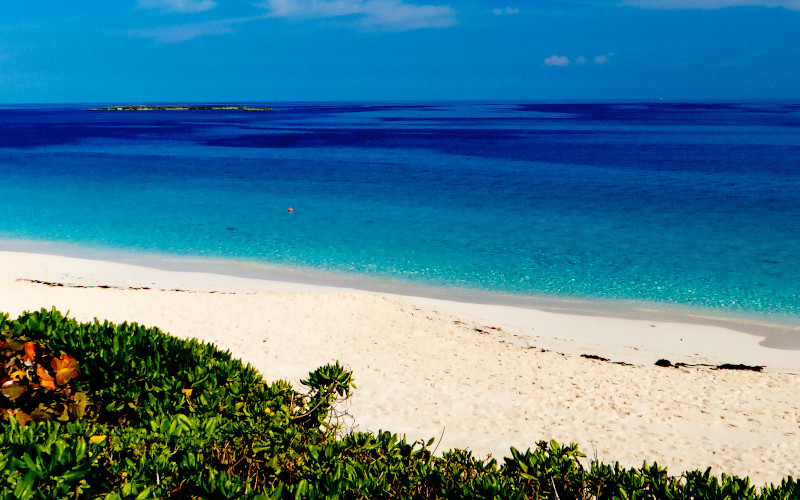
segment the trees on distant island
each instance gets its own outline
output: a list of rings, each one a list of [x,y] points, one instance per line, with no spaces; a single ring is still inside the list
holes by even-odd
[[[257,107],[237,105],[118,105],[116,106],[109,106],[89,109],[89,111],[170,111],[199,110],[203,111],[210,110],[235,111],[272,111],[272,107]]]

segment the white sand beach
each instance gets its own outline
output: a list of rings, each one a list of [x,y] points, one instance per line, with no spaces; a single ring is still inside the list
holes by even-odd
[[[54,307],[81,321],[103,319],[154,326],[181,338],[195,337],[215,344],[256,367],[268,380],[285,379],[295,384],[316,366],[337,360],[352,369],[357,388],[346,407],[357,430],[384,429],[406,434],[410,440],[444,436],[437,449],[468,448],[479,456],[505,457],[510,446],[524,449],[543,439],[577,443],[589,457],[639,467],[644,460],[666,466],[676,476],[685,470],[712,467],[714,472],[750,476],[757,485],[800,473],[800,350],[778,349],[750,329],[691,322],[620,318],[451,301],[204,273],[169,271],[118,263],[21,252],[0,252],[0,310],[15,317],[23,311]],[[741,363],[767,366],[764,372],[720,370],[705,366],[659,368],[653,363],[660,358],[691,364]],[[581,353],[602,356],[613,362],[582,358]]]

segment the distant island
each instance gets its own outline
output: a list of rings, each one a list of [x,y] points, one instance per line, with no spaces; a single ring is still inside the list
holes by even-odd
[[[213,110],[232,111],[230,110],[249,111],[272,111],[272,107],[258,107],[231,105],[127,105],[123,106],[110,106],[98,108],[92,108],[88,111],[171,111],[200,110],[202,111]]]

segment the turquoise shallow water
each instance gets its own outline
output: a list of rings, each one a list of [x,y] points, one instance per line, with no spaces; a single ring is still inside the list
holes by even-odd
[[[217,112],[87,112],[84,106],[0,107],[0,237],[10,240],[54,241],[84,247],[235,261],[397,280],[401,283],[537,297],[622,300],[729,315],[749,316],[800,326],[800,107],[789,103],[603,103],[544,104],[438,103],[387,105],[356,103],[311,104],[289,103],[267,113]]]

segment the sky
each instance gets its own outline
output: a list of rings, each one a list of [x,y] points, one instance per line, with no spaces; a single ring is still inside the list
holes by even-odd
[[[721,100],[800,98],[800,0],[233,0],[0,0],[0,103],[271,102],[285,101],[578,100],[624,99]]]

